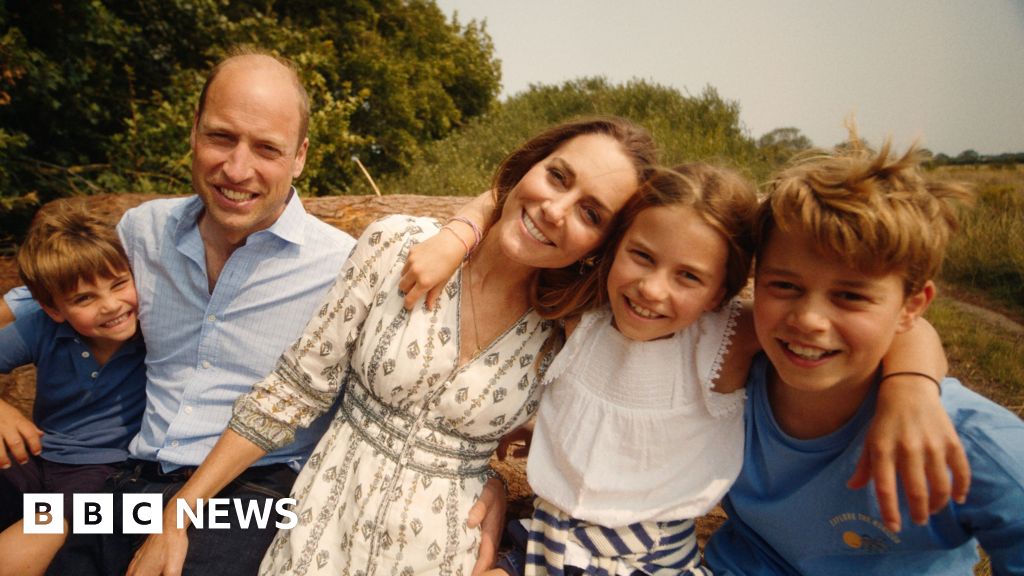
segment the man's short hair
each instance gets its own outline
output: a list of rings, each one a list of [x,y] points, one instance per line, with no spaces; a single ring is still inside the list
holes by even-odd
[[[300,145],[307,136],[310,112],[309,96],[301,81],[299,68],[293,61],[265,49],[247,45],[238,45],[230,48],[226,54],[210,71],[201,90],[194,119],[198,120],[204,112],[208,90],[217,76],[228,62],[234,58],[244,56],[261,56],[273,59],[288,70],[299,98],[300,123],[298,144]]]

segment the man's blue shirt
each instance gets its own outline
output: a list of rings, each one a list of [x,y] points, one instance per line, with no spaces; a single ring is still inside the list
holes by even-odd
[[[285,210],[272,226],[249,236],[245,244],[234,251],[221,272],[212,295],[209,291],[204,247],[197,224],[204,207],[198,197],[154,200],[126,212],[117,227],[132,267],[139,296],[139,315],[143,332],[147,337],[147,405],[140,433],[129,447],[133,457],[160,462],[165,470],[201,463],[225,429],[235,400],[271,371],[281,353],[297,338],[323,298],[355,243],[352,237],[306,213],[294,190]],[[325,429],[329,414],[298,433],[294,443],[261,459],[256,465],[279,463],[302,464]]]

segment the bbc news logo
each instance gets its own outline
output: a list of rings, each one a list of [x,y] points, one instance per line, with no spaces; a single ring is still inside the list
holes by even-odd
[[[227,529],[231,527],[229,519],[233,514],[241,528],[266,529],[275,513],[282,519],[273,521],[275,529],[292,529],[299,519],[291,509],[297,502],[293,498],[254,500],[213,498],[207,500],[199,499],[194,510],[182,499],[176,499],[176,525],[180,528],[184,526],[186,516],[195,529]],[[114,494],[74,494],[71,532],[85,534],[110,534],[114,532]],[[162,532],[164,507],[161,494],[122,494],[121,534],[154,534]],[[44,493],[26,493],[23,499],[24,534],[64,534],[64,499],[62,494]]]

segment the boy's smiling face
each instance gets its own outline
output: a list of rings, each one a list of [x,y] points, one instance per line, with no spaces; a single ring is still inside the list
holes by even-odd
[[[67,294],[54,296],[54,307],[43,306],[44,311],[56,322],[66,322],[91,345],[105,348],[115,346],[132,338],[137,330],[137,294],[131,273],[127,269],[114,272],[110,275],[98,276],[92,281],[80,279],[76,288]]]
[[[866,388],[897,333],[908,330],[930,301],[934,289],[930,281],[921,292],[905,298],[903,279],[898,272],[869,275],[851,268],[837,258],[818,251],[812,238],[775,229],[759,257],[755,281],[754,316],[757,336],[780,378],[787,386],[809,392],[845,387],[849,389]]]

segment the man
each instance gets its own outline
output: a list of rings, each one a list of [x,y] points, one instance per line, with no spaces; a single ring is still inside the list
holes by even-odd
[[[270,370],[279,354],[301,331],[354,245],[353,238],[306,213],[291,182],[302,173],[307,152],[308,99],[292,63],[255,51],[236,51],[213,69],[200,96],[191,135],[193,197],[152,201],[126,213],[118,226],[139,288],[139,315],[147,346],[147,405],[141,431],[130,445],[131,460],[111,480],[118,521],[122,493],[174,493],[203,460],[230,418],[233,401]],[[240,528],[234,514],[229,515],[231,529],[194,530],[184,569],[186,574],[254,574],[275,529],[272,521],[264,529]],[[298,469],[325,428],[326,417],[296,437],[295,444],[265,457],[219,495],[244,501],[287,496]],[[73,535],[50,568],[50,574],[123,574],[142,536],[114,534],[105,536]]]

